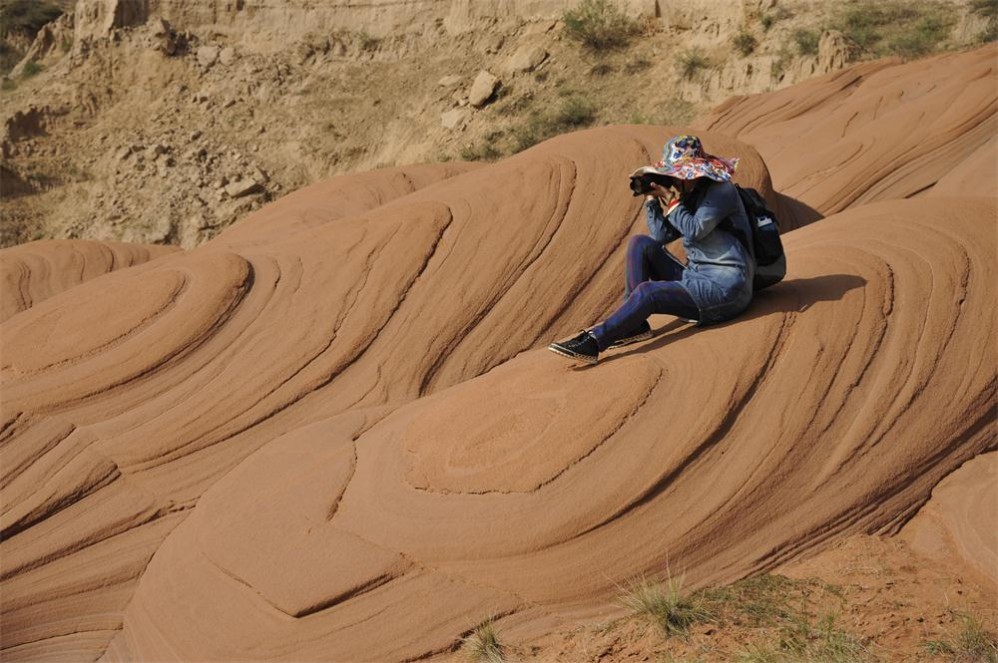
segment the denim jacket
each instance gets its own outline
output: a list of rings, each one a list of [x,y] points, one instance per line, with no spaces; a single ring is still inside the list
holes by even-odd
[[[707,180],[706,189],[700,188],[689,194],[676,206],[666,219],[658,202],[652,199],[646,203],[647,223],[652,237],[663,244],[682,237],[688,263],[681,282],[699,308],[702,325],[720,322],[737,316],[748,307],[753,295],[754,260],[749,252],[729,230],[717,226],[728,217],[733,225],[747,237],[752,237],[748,217],[737,191],[732,183]]]

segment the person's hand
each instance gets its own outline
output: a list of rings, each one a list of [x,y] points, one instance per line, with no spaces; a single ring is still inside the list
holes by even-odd
[[[679,192],[672,187],[664,187],[657,183],[653,182],[649,184],[653,195],[659,199],[664,212],[667,216],[679,202]]]

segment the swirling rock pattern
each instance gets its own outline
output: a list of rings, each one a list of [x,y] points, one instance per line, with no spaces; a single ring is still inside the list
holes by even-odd
[[[14,315],[58,293],[91,279],[109,272],[143,263],[151,259],[179,251],[176,247],[131,244],[116,242],[100,242],[84,240],[45,240],[0,250],[0,322],[6,321]]]
[[[0,509],[4,659],[405,661],[449,651],[473,624],[491,613],[503,616],[522,639],[576,610],[603,611],[618,582],[671,565],[695,584],[728,580],[766,569],[853,532],[895,532],[927,500],[940,478],[994,445],[995,198],[938,195],[860,205],[786,235],[791,272],[736,323],[696,329],[666,317],[652,319],[656,339],[608,355],[594,368],[574,367],[542,346],[604,316],[619,301],[626,238],[644,227],[640,207],[624,188],[625,173],[653,159],[671,128],[608,127],[560,137],[490,167],[447,165],[374,172],[306,189],[256,213],[203,247],[89,280],[12,315],[3,325]],[[761,156],[743,143],[709,132],[702,134],[708,151],[743,157],[739,178],[783,206],[790,228],[815,218],[775,194]],[[973,53],[946,65],[962,70]]]
[[[997,47],[993,44],[969,53],[941,55],[900,67],[886,59],[858,65],[770,94],[731,98],[713,111],[701,124],[703,129],[727,134],[755,146],[766,160],[778,190],[826,215],[874,201],[906,198],[930,192],[939,183],[939,195],[998,196],[995,159],[996,111],[995,86]]]

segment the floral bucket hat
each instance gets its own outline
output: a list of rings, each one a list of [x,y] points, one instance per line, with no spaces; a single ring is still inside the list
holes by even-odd
[[[739,158],[726,159],[708,154],[704,151],[700,138],[692,135],[678,135],[669,140],[663,150],[662,160],[654,164],[654,171],[664,175],[684,180],[706,177],[716,181],[730,181],[738,165]]]

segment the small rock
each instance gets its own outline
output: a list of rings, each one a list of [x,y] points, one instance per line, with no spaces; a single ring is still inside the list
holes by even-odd
[[[219,48],[215,46],[203,46],[198,48],[197,53],[197,59],[199,64],[204,67],[209,67],[215,63],[219,56]]]
[[[242,178],[225,186],[225,190],[227,194],[233,198],[237,198],[261,191],[262,189],[261,184],[250,178]]]
[[[538,67],[549,55],[547,50],[540,46],[522,46],[511,58],[507,66],[508,70],[515,73],[532,71]]]
[[[486,70],[482,70],[476,77],[468,93],[468,102],[474,107],[479,108],[485,105],[492,97],[500,84],[500,79]]]
[[[226,47],[221,50],[219,54],[219,60],[221,64],[227,66],[232,64],[235,60],[236,56],[234,48],[230,47]]]
[[[115,155],[115,160],[119,162],[123,161],[129,157],[132,152],[132,147],[126,146],[119,149]]]
[[[462,76],[454,74],[442,77],[438,82],[437,85],[441,87],[448,88],[454,88],[463,80]]]
[[[453,130],[464,125],[468,118],[468,113],[467,109],[462,108],[458,108],[443,113],[441,116],[441,124],[444,129]]]
[[[202,132],[200,130],[196,130],[192,132],[191,132],[189,136],[189,141],[194,141],[198,139],[202,136]]]

